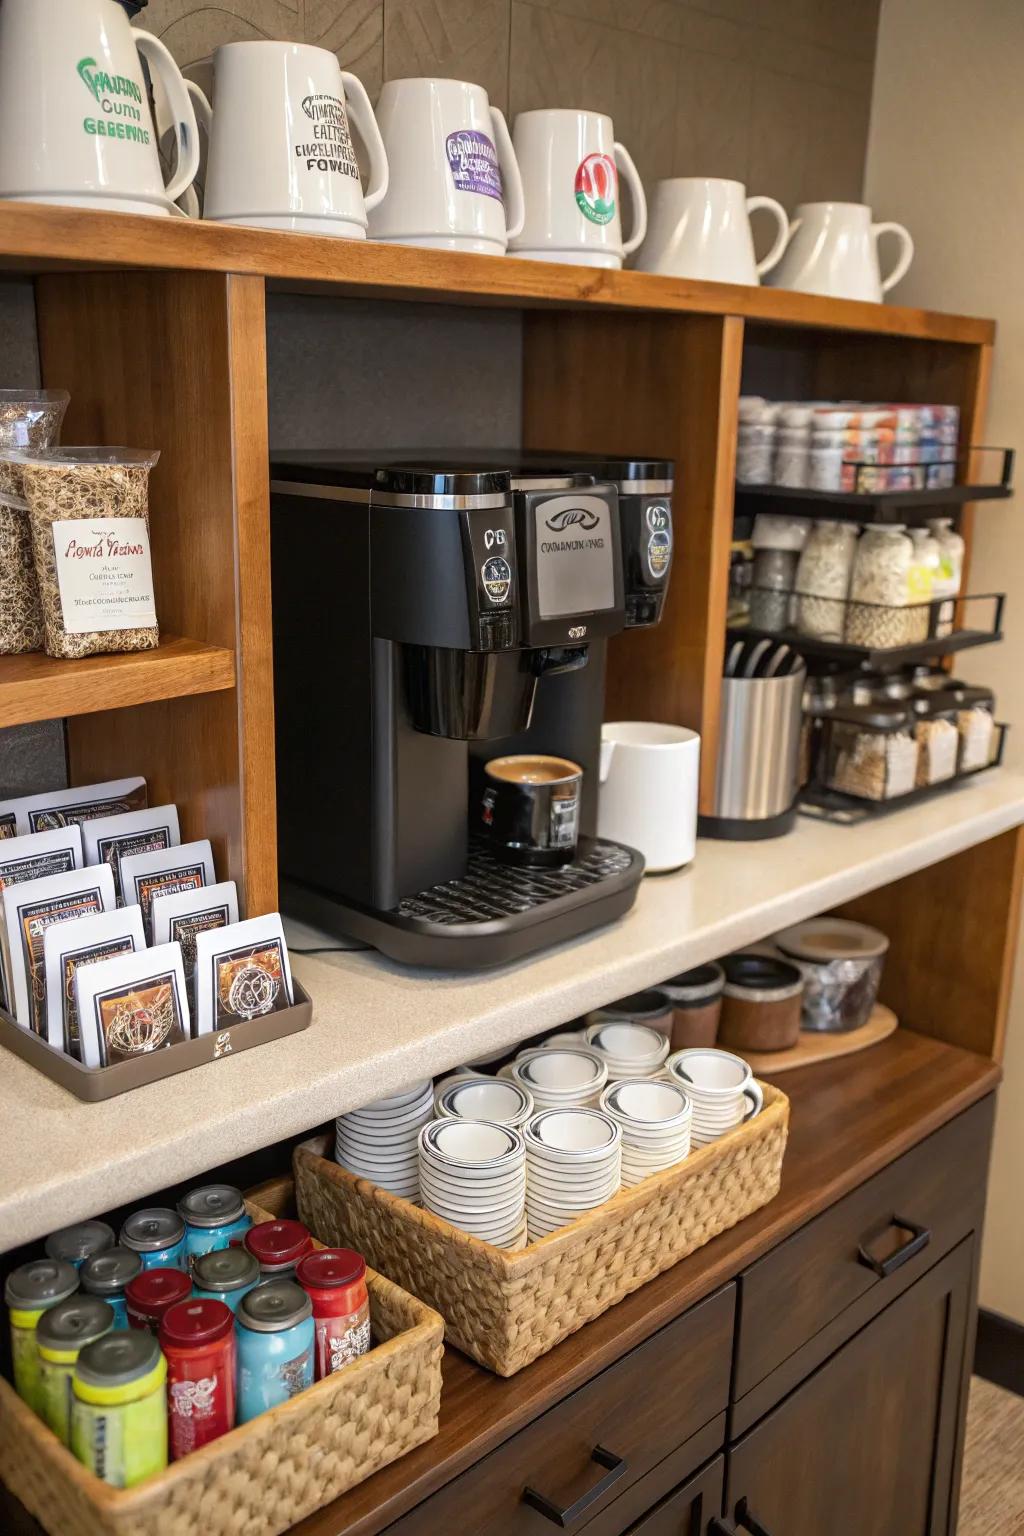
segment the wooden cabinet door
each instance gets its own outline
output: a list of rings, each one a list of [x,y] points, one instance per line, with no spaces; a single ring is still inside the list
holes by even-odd
[[[964,1358],[972,1296],[974,1239],[968,1238],[865,1327],[769,1415],[730,1448],[727,1466],[727,1509],[738,1530],[760,1536],[820,1536],[827,1531],[876,1536],[948,1536],[963,1406]]]
[[[719,1455],[628,1530],[625,1536],[710,1536],[721,1509],[725,1464],[723,1456]]]

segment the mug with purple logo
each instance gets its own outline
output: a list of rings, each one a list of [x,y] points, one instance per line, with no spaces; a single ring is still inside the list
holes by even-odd
[[[480,86],[454,79],[410,78],[386,82],[377,104],[377,119],[391,168],[388,194],[370,216],[369,233],[372,239],[486,254],[504,254],[508,241],[522,229],[524,212],[521,178],[508,129],[502,111],[490,105],[486,91]]]

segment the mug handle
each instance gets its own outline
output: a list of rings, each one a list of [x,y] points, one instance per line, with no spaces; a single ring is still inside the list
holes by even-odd
[[[186,88],[191,99],[199,128],[205,133],[208,146],[212,136],[213,114],[211,104],[200,86],[194,80],[186,79]],[[198,220],[201,216],[200,202],[194,184],[191,184],[182,195],[179,202],[187,216]]]
[[[386,150],[368,95],[361,81],[348,71],[340,71],[350,116],[365,146],[369,159],[369,171],[368,184],[363,196],[365,210],[369,212],[379,204],[387,193],[389,182],[389,168]]]
[[[746,1123],[763,1109],[763,1090],[760,1084],[755,1080],[753,1080],[743,1088],[743,1094],[751,1103],[751,1109],[744,1115],[742,1123]]]
[[[608,740],[601,740],[600,747],[599,780],[602,783],[606,782],[609,776],[616,742]]]
[[[615,161],[628,183],[630,188],[633,212],[633,230],[629,239],[623,241],[623,254],[628,255],[637,249],[644,239],[647,231],[647,204],[643,185],[633,161],[623,144],[616,141],[613,146]]]
[[[521,234],[525,221],[525,201],[520,169],[504,115],[498,107],[490,106],[490,113],[504,187],[508,189],[505,205],[506,237],[510,240]]]
[[[880,235],[891,232],[897,236],[903,250],[893,270],[881,283],[881,293],[886,293],[902,279],[911,265],[915,250],[912,238],[905,227],[895,222],[884,222],[871,225],[871,231],[877,245]]]
[[[790,227],[788,217],[782,205],[772,198],[765,196],[752,196],[745,201],[748,214],[761,209],[766,209],[773,213],[778,223],[778,233],[775,241],[767,255],[755,267],[759,277],[775,266],[782,257],[790,236]]]
[[[175,173],[165,187],[165,194],[171,203],[176,202],[193,182],[198,172],[200,161],[198,127],[192,101],[183,76],[167,47],[154,35],[134,27],[130,30],[138,51],[149,64],[151,72],[160,77],[174,121],[177,162]]]

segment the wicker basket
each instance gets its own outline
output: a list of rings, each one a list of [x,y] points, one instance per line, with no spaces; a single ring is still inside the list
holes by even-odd
[[[112,1489],[88,1472],[0,1377],[0,1478],[53,1536],[275,1536],[437,1433],[441,1385],[442,1321],[434,1312],[386,1278],[367,1269],[375,1349],[277,1408],[238,1428],[133,1489]],[[267,1219],[267,1212],[249,1203],[255,1220]]]
[[[503,1377],[512,1375],[649,1280],[771,1200],[778,1191],[788,1127],[789,1101],[779,1090],[764,1084],[764,1109],[754,1119],[670,1169],[649,1178],[560,1230],[516,1252],[506,1252],[464,1233],[438,1217],[346,1171],[324,1155],[330,1145],[323,1138],[300,1145],[293,1158],[300,1217],[323,1242],[356,1246],[373,1264],[444,1315],[448,1341]]]

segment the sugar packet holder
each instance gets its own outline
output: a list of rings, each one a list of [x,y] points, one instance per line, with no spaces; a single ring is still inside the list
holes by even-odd
[[[19,1024],[41,1034],[45,1032],[45,978],[43,949],[46,929],[51,925],[115,909],[112,871],[103,865],[24,882],[5,888],[2,894],[4,922],[7,940],[14,1014]]]
[[[180,945],[166,944],[101,960],[75,970],[75,996],[83,1065],[92,1068],[105,1067],[184,1044],[201,1031],[192,1028]]]
[[[204,1030],[225,1031],[292,1006],[294,992],[286,939],[280,913],[270,913],[196,936],[195,997],[197,1018]]]
[[[146,948],[141,909],[136,905],[53,925],[47,930],[44,939],[47,1040],[51,1046],[79,1060],[81,1052],[75,984],[78,968],[113,956],[141,951]]]

